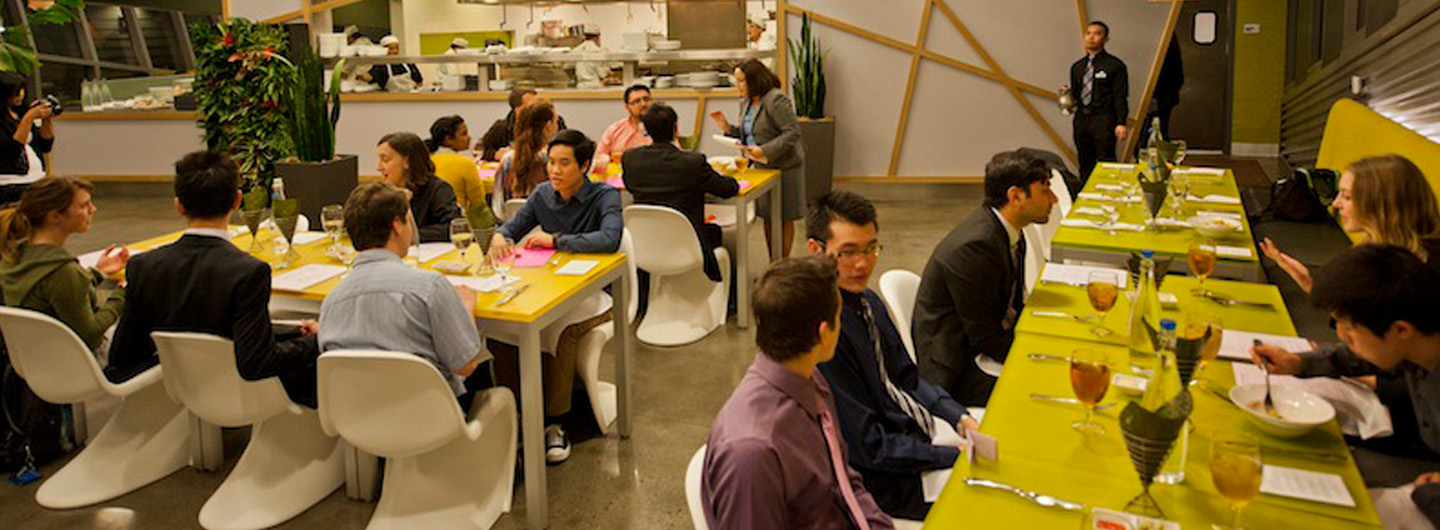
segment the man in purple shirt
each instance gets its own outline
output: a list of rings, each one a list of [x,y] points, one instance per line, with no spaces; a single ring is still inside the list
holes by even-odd
[[[893,530],[893,524],[864,487],[860,476],[845,463],[844,446],[836,424],[833,398],[823,377],[816,373],[816,365],[832,359],[839,336],[838,319],[840,307],[835,263],[826,257],[816,256],[778,261],[762,277],[754,290],[753,305],[759,354],[716,419],[711,432],[701,480],[705,517],[711,529],[820,529],[857,528],[863,530]]]

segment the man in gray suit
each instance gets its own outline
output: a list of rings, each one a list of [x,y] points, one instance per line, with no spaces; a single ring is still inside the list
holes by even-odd
[[[935,249],[924,271],[916,302],[913,331],[921,376],[941,387],[966,406],[985,406],[996,379],[980,367],[984,364],[996,369],[1005,359],[1014,337],[1014,327],[1024,304],[1024,260],[1026,249],[1020,230],[1032,223],[1045,223],[1057,198],[1050,188],[1049,172],[1042,160],[1016,150],[996,154],[985,167],[984,204],[950,232]]]

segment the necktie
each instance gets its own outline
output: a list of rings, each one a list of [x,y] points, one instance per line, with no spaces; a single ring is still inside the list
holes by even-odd
[[[1094,57],[1087,57],[1086,71],[1084,73],[1081,97],[1082,104],[1087,106],[1091,104],[1094,78]]]
[[[869,524],[850,482],[847,468],[834,421],[823,399],[817,395],[822,432],[825,439],[836,480],[841,490],[842,496],[852,519],[859,530],[870,530]]]
[[[1010,288],[1010,295],[1005,309],[1006,315],[1002,323],[1003,329],[1012,329],[1018,319],[1018,313],[1015,308],[1016,299],[1023,297],[1024,281],[1024,258],[1026,247],[1023,237],[1013,248],[1011,257],[1012,273],[1012,282]]]
[[[867,325],[868,331],[873,352],[878,366],[880,379],[889,396],[899,407],[903,411],[918,424],[928,437],[934,437],[934,416],[916,401],[911,395],[896,386],[888,376],[887,366],[881,345],[879,333],[868,300],[861,298],[862,315]]]

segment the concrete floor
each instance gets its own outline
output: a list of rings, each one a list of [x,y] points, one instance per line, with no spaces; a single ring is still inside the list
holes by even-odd
[[[679,529],[691,525],[684,495],[683,476],[692,453],[705,442],[710,423],[753,358],[753,332],[734,328],[733,321],[700,342],[680,348],[660,349],[637,344],[633,360],[634,434],[628,441],[611,434],[575,443],[570,461],[548,469],[551,529],[617,528],[638,529]],[[33,530],[70,529],[195,528],[199,509],[224,478],[224,472],[208,473],[186,469],[138,491],[99,506],[69,511],[49,511],[33,503],[35,485],[20,488],[0,483],[0,528]],[[920,271],[934,246],[953,226],[979,204],[979,186],[909,186],[878,202],[884,248],[877,271],[901,268]],[[91,232],[74,237],[68,246],[76,255],[114,243],[132,242],[183,227],[169,199],[168,186],[132,185],[124,189],[102,184],[95,196],[99,209]],[[278,529],[363,529],[375,505],[347,500],[340,491]],[[524,503],[523,487],[518,480],[513,511],[500,519],[496,529],[523,529]],[[244,430],[226,430],[227,463],[231,465],[243,449],[247,435]],[[764,259],[762,236],[754,230],[754,264]],[[54,463],[41,471],[52,472],[60,467]],[[858,189],[863,194],[880,188]]]
[[[684,495],[683,476],[692,453],[705,441],[710,423],[753,358],[753,332],[731,326],[725,326],[697,344],[671,349],[651,348],[637,342],[633,365],[634,432],[629,441],[606,435],[577,442],[569,462],[548,469],[551,529],[605,528],[676,529],[691,527]],[[59,529],[195,528],[199,508],[224,478],[224,473],[207,473],[186,469],[143,489],[97,507],[66,511],[48,511],[33,503],[34,485],[22,488],[0,484],[0,529]],[[980,186],[865,186],[852,187],[875,200],[880,212],[881,239],[885,247],[871,283],[873,288],[882,272],[896,267],[920,272],[936,243],[957,223],[979,205]],[[168,185],[101,186],[95,195],[99,210],[92,232],[74,238],[68,247],[77,254],[118,242],[135,241],[182,227],[169,198]],[[365,526],[374,506],[345,499],[340,491],[278,529],[359,529]],[[525,509],[522,485],[517,481],[514,510],[499,520],[498,529],[522,528]],[[245,430],[231,430],[225,435],[230,466],[244,448]],[[761,234],[756,229],[752,246],[756,263],[763,259]],[[52,472],[59,467],[54,463],[43,471]]]

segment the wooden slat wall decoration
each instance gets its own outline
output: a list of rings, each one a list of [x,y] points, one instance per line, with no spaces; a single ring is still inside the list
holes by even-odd
[[[1350,77],[1356,74],[1365,78],[1365,95],[1359,99],[1372,109],[1431,139],[1440,141],[1440,69],[1433,66],[1440,63],[1440,1],[1432,5],[1398,17],[1380,30],[1342,51],[1340,56],[1303,79],[1287,87],[1281,107],[1281,154],[1291,166],[1314,166],[1330,108],[1340,98],[1356,98],[1350,92]]]

